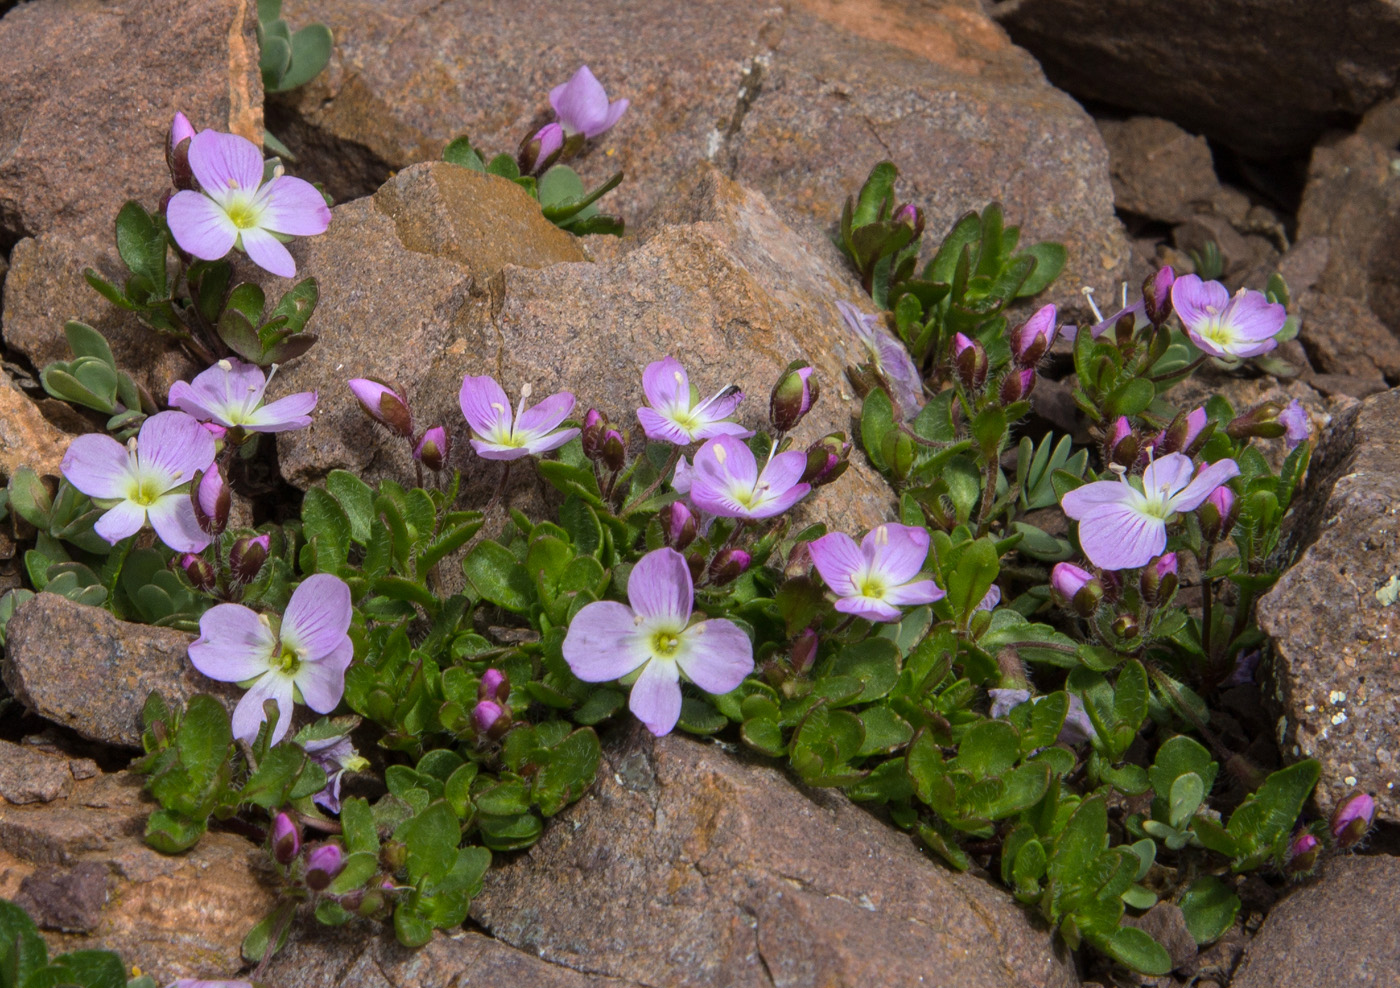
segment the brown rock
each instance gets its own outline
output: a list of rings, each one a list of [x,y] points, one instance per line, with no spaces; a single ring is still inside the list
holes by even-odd
[[[0,474],[8,480],[21,466],[27,466],[40,475],[59,475],[61,461],[71,438],[48,422],[42,415],[37,406],[16,387],[6,374],[0,373]]]
[[[1196,942],[1186,925],[1184,913],[1179,906],[1169,902],[1158,902],[1139,917],[1125,917],[1122,925],[1135,927],[1145,931],[1167,950],[1174,970],[1187,969],[1196,959],[1199,952]]]
[[[197,127],[232,131],[260,143],[262,134],[262,93],[256,36],[256,5],[250,0],[60,0],[54,3],[31,3],[14,10],[0,22],[0,117],[0,244],[58,229],[73,237],[99,236],[109,242],[115,213],[126,199],[135,199],[152,209],[170,186],[163,155],[173,113],[183,111]]]
[[[1328,861],[1319,880],[1297,890],[1270,912],[1257,936],[1251,942],[1241,965],[1231,983],[1232,988],[1314,988],[1325,985],[1352,988],[1387,988],[1395,984],[1400,965],[1400,939],[1395,936],[1395,919],[1400,913],[1400,860],[1385,855],[1340,857]]]
[[[1297,311],[1303,321],[1299,338],[1312,365],[1320,372],[1381,380],[1400,376],[1400,340],[1361,300],[1310,291],[1299,300]]]
[[[48,802],[66,794],[71,787],[73,778],[67,760],[44,754],[27,747],[0,740],[0,803],[6,802],[17,805],[39,802]]]
[[[293,23],[320,18],[331,25],[338,43],[329,71],[298,93],[272,128],[306,150],[308,169],[326,177],[337,196],[372,192],[364,178],[435,156],[449,139],[464,132],[483,148],[508,151],[549,116],[547,92],[587,60],[613,96],[632,99],[632,109],[578,165],[595,182],[620,169],[628,179],[607,201],[635,229],[650,228],[674,177],[704,159],[767,196],[789,221],[798,216],[829,228],[875,162],[890,157],[904,170],[904,192],[927,210],[931,234],[939,237],[965,211],[999,198],[1027,239],[1064,239],[1072,252],[1062,296],[1077,302],[1077,285],[1115,280],[1127,256],[1104,174],[1105,155],[1098,134],[1079,106],[1047,86],[1035,64],[972,4],[815,0],[766,6],[726,0],[638,8],[622,0],[583,5],[550,0],[523,19],[512,3],[414,0],[389,6],[367,0],[293,1],[284,10]]]
[[[0,891],[28,909],[43,931],[52,952],[100,948],[119,952],[125,963],[142,968],[162,984],[181,977],[223,977],[239,969],[241,939],[273,904],[273,894],[254,877],[265,852],[245,840],[225,833],[207,833],[191,851],[178,856],[164,856],[146,846],[142,838],[146,817],[156,805],[142,798],[140,777],[120,772],[77,784],[66,799],[35,808],[0,805]]]
[[[1276,699],[1282,711],[1277,734],[1287,757],[1315,757],[1323,763],[1316,803],[1328,812],[1339,797],[1356,788],[1374,792],[1380,816],[1400,820],[1400,693],[1394,686],[1400,679],[1400,605],[1383,603],[1376,592],[1395,583],[1400,540],[1397,506],[1400,502],[1400,391],[1392,390],[1365,400],[1351,413],[1336,420],[1313,459],[1306,492],[1294,508],[1293,544],[1302,554],[1258,605],[1259,626],[1274,639]]]
[[[1309,0],[1221,0],[1215,3],[1184,5],[1172,0],[995,0],[987,5],[1015,41],[1037,55],[1051,81],[1077,96],[1156,116],[1170,117],[1192,132],[1199,132],[1256,158],[1302,151],[1339,117],[1359,114],[1397,88],[1397,66],[1393,53],[1400,47],[1400,4],[1393,0],[1361,0],[1343,5],[1314,3]]]
[[[911,841],[834,792],[801,790],[776,768],[727,755],[719,747],[673,736],[655,740],[636,732],[625,744],[609,746],[595,785],[585,797],[558,817],[534,848],[490,873],[484,893],[473,902],[472,916],[497,938],[554,962],[621,979],[676,986],[847,985],[1069,986],[1078,984],[1067,964],[1054,955],[1050,937],[1004,894],[974,875],[953,873],[922,856]]]
[[[1097,120],[1109,153],[1110,171],[1117,208],[1163,222],[1174,223],[1187,219],[1211,201],[1220,188],[1209,146],[1203,137],[1191,135],[1170,121],[1153,117],[1134,117],[1124,120]]]
[[[442,422],[455,430],[457,450],[470,449],[457,399],[463,374],[495,374],[512,395],[528,381],[538,396],[565,389],[577,392],[583,409],[596,404],[633,433],[644,365],[670,353],[690,369],[696,387],[706,394],[735,382],[751,395],[740,417],[750,427],[762,426],[767,411],[765,397],[780,368],[801,356],[814,364],[824,384],[822,399],[794,435],[800,444],[837,429],[851,435],[856,404],[844,379],[843,365],[860,359],[832,300],[860,298],[829,244],[797,237],[760,196],[742,189],[703,165],[678,189],[669,216],[675,222],[612,262],[559,263],[582,255],[528,248],[530,233],[512,255],[530,266],[494,261],[466,235],[444,257],[429,253],[434,236],[422,232],[455,216],[533,206],[515,186],[438,163],[408,168],[373,198],[338,207],[331,233],[307,244],[305,272],[319,277],[326,302],[316,318],[322,342],[285,371],[280,383],[288,392],[322,386],[322,402],[312,428],[279,436],[279,462],[289,481],[307,486],[336,466],[373,477],[411,475],[408,450],[369,423],[347,389],[327,384],[350,375],[395,378],[406,387],[421,425]],[[891,497],[884,482],[859,465],[814,501],[813,511],[857,528],[883,521]],[[393,294],[354,290],[366,278],[397,286]],[[391,234],[395,229],[420,231],[411,250]],[[494,484],[496,471],[472,465],[468,475]],[[445,184],[463,174],[473,179],[470,185]],[[534,229],[552,227],[533,212]],[[380,332],[384,324],[397,327],[392,337]]]
[[[77,604],[55,594],[40,593],[17,608],[7,627],[7,648],[0,671],[9,690],[29,709],[90,739],[130,747],[140,747],[142,708],[150,691],[182,701],[197,692],[211,693],[230,700],[242,693],[230,685],[212,682],[193,669],[186,652],[194,636],[174,630],[119,621],[103,608]]]

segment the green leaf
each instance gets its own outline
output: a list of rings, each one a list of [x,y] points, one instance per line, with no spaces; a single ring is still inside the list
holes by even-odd
[[[283,295],[278,304],[271,313],[267,321],[270,324],[280,319],[286,320],[280,326],[279,333],[292,334],[300,333],[313,314],[319,300],[318,284],[315,278],[306,278],[296,284]]]
[[[1119,927],[1109,937],[1092,937],[1092,942],[1107,955],[1135,970],[1145,974],[1161,976],[1169,973],[1173,965],[1169,954],[1151,935],[1142,930],[1132,927]]]
[[[415,884],[425,877],[435,883],[445,878],[456,862],[456,851],[461,838],[461,830],[457,816],[445,801],[438,800],[397,828],[393,837],[407,846],[407,868],[410,881]]]
[[[442,160],[478,171],[485,172],[485,165],[480,155],[472,146],[468,137],[464,135],[454,139],[443,149]]]
[[[302,28],[293,35],[291,40],[290,65],[281,77],[279,84],[272,92],[284,92],[304,85],[321,72],[329,61],[333,45],[333,37],[328,27],[320,23],[313,23]]]
[[[463,562],[464,574],[479,596],[503,608],[520,613],[528,611],[535,598],[535,586],[527,569],[519,563],[509,550],[495,541],[487,540],[477,545]]]
[[[898,176],[898,168],[890,161],[883,161],[876,164],[869,174],[858,195],[852,218],[852,228],[858,228],[882,218],[883,206],[892,198],[894,184]]]
[[[358,477],[346,471],[337,469],[330,472],[325,482],[326,489],[338,503],[350,527],[349,537],[358,544],[368,545],[371,528],[376,519],[373,490]]]
[[[1023,255],[1030,255],[1036,262],[1034,269],[1014,294],[1018,299],[1036,295],[1048,287],[1063,270],[1068,258],[1067,250],[1062,244],[1054,242],[1040,242],[1027,248]]]
[[[863,403],[861,415],[861,433],[862,443],[873,464],[881,471],[887,471],[891,465],[886,461],[882,451],[885,436],[897,428],[895,424],[893,406],[889,398],[882,389],[875,388],[866,395]]]
[[[33,973],[47,965],[47,948],[34,923],[23,909],[6,900],[0,898],[0,988],[22,988]]]
[[[150,281],[153,296],[164,295],[166,283],[166,234],[164,228],[136,201],[128,201],[120,208],[116,221],[116,242],[119,255],[128,268],[136,275],[143,275]]]
[[[171,810],[161,809],[153,812],[148,818],[145,833],[145,840],[154,849],[166,854],[175,854],[185,851],[196,844],[207,828],[207,820],[196,820]]]
[[[1208,875],[1197,879],[1183,893],[1178,902],[1183,914],[1188,930],[1199,945],[1205,945],[1215,941],[1232,926],[1242,904],[1240,899],[1219,877]]]
[[[352,797],[343,801],[340,818],[346,850],[351,853],[362,852],[377,853],[380,846],[372,812],[366,800],[360,797]]]
[[[887,639],[875,637],[847,646],[835,655],[828,670],[829,675],[854,677],[863,684],[863,689],[851,702],[869,702],[885,696],[898,680],[900,669],[900,656],[897,646]]]
[[[1104,403],[1105,413],[1111,418],[1122,416],[1135,416],[1140,414],[1150,406],[1155,397],[1156,393],[1153,383],[1145,378],[1133,378],[1116,388],[1107,398]]]
[[[126,969],[120,957],[114,953],[103,950],[80,950],[61,955],[53,959],[50,966],[56,970],[60,982],[79,986],[83,988],[127,988]]]

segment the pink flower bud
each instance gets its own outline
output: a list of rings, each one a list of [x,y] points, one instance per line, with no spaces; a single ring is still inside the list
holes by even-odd
[[[1286,446],[1290,451],[1311,438],[1311,424],[1308,414],[1297,399],[1295,399],[1279,413],[1278,420],[1284,427],[1284,437]]]
[[[191,487],[191,500],[197,524],[208,535],[216,536],[222,533],[227,525],[231,508],[231,495],[218,466],[214,464],[205,470],[196,473]]]
[[[658,519],[661,526],[663,539],[666,545],[680,551],[684,550],[697,536],[697,524],[693,513],[685,503],[677,500],[663,508],[658,514]]]
[[[723,586],[735,580],[747,570],[751,563],[751,555],[743,550],[732,548],[721,551],[715,556],[709,568],[709,574],[711,582],[714,586]]]
[[[544,126],[521,142],[518,153],[517,162],[520,172],[525,175],[538,175],[548,169],[559,157],[564,145],[565,136],[562,126],[555,121]]]
[[[820,640],[818,632],[810,627],[801,632],[791,647],[790,656],[790,663],[797,674],[806,674],[814,665],[817,655]]]
[[[1286,424],[1280,421],[1280,413],[1284,410],[1278,401],[1266,401],[1229,422],[1226,427],[1226,432],[1232,439],[1240,440],[1252,437],[1261,438],[1278,438],[1284,436],[1287,430]]]
[[[175,147],[184,141],[195,136],[196,131],[186,116],[181,112],[177,111],[173,118],[170,130],[170,147]]]
[[[1071,563],[1062,562],[1056,564],[1051,571],[1050,582],[1053,593],[1062,606],[1071,606],[1083,616],[1089,616],[1096,610],[1103,595],[1103,584],[1089,572]]]
[[[172,183],[177,190],[198,190],[198,184],[194,177],[188,158],[190,146],[189,142],[195,135],[195,130],[182,112],[177,112],[172,121],[166,152],[167,165],[171,176]]]
[[[201,592],[208,593],[214,589],[217,583],[217,577],[214,568],[203,556],[192,553],[188,553],[179,558],[179,565],[192,585]]]
[[[1055,305],[1049,304],[1041,308],[1026,322],[1012,331],[1010,339],[1013,356],[1017,364],[1024,368],[1034,367],[1047,351],[1055,339],[1057,310]]]
[[[1316,864],[1321,848],[1320,841],[1311,833],[1305,832],[1296,836],[1291,842],[1288,849],[1285,870],[1292,875],[1310,872]]]
[[[1144,312],[1154,326],[1161,327],[1172,314],[1171,289],[1175,281],[1175,275],[1171,266],[1162,268],[1143,283]]]
[[[1140,446],[1137,437],[1133,432],[1129,420],[1121,415],[1116,421],[1106,441],[1110,461],[1125,467],[1131,467],[1139,457]]]
[[[1329,829],[1338,848],[1347,849],[1355,846],[1363,839],[1373,823],[1375,811],[1374,799],[1366,792],[1354,792],[1341,800],[1337,805],[1330,820]]]
[[[1177,553],[1169,552],[1158,557],[1143,570],[1140,579],[1140,591],[1147,603],[1156,604],[1160,599],[1168,598],[1175,592],[1177,585]]]
[[[847,442],[844,433],[832,433],[813,443],[807,449],[807,463],[800,482],[810,484],[813,489],[829,484],[841,476],[849,466],[848,459],[852,444]]]
[[[434,426],[426,431],[414,449],[414,457],[435,473],[440,472],[446,465],[450,456],[451,442],[449,434],[443,426]]]
[[[1162,456],[1179,451],[1188,456],[1194,455],[1214,431],[1213,425],[1207,429],[1210,424],[1206,410],[1202,407],[1194,410],[1188,414],[1179,413],[1167,429],[1158,434],[1153,443],[1153,451],[1155,455]]]
[[[804,361],[792,361],[776,383],[770,396],[770,423],[778,434],[786,433],[796,426],[816,402],[820,391],[817,380],[813,378],[813,368]]]
[[[508,679],[504,672],[493,668],[485,671],[480,681],[478,691],[478,697],[479,701],[493,700],[501,704],[505,703],[509,695],[510,687]]]
[[[405,398],[385,383],[373,379],[351,379],[347,383],[363,409],[368,415],[405,439],[413,439],[412,415]]]
[[[306,885],[314,891],[324,891],[343,868],[344,856],[340,846],[332,843],[323,845],[312,851],[307,860],[307,869],[305,877]]]
[[[601,459],[605,467],[614,473],[622,469],[626,461],[626,447],[621,433],[615,429],[608,429],[604,434],[601,452]]]
[[[1197,512],[1204,537],[1213,542],[1229,535],[1235,522],[1237,502],[1235,493],[1228,486],[1222,485],[1210,493]]]
[[[590,408],[584,418],[581,434],[581,442],[584,455],[590,460],[596,460],[601,457],[604,442],[609,426],[609,421],[607,415],[595,408]]]
[[[985,350],[980,344],[961,333],[956,333],[953,342],[954,364],[961,382],[969,390],[979,390],[987,378],[988,360]]]
[[[473,728],[479,737],[496,739],[503,735],[511,720],[509,713],[503,705],[491,699],[485,699],[478,702],[472,709],[471,718]]]
[[[910,226],[913,230],[913,235],[911,239],[918,239],[924,230],[925,220],[923,211],[913,203],[905,203],[894,212],[891,218],[893,222]]]
[[[275,817],[270,836],[274,856],[280,864],[288,865],[299,855],[301,847],[301,836],[296,825],[287,813],[281,812]]]
[[[235,581],[244,584],[249,583],[256,579],[265,564],[270,548],[270,533],[265,533],[258,536],[241,538],[235,541],[229,552],[229,566]]]
[[[1002,405],[1009,405],[1028,397],[1036,382],[1036,371],[1029,367],[1018,371],[1014,369],[1006,374],[999,389],[999,398]]]

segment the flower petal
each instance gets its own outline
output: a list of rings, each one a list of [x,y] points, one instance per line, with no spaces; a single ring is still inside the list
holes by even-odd
[[[290,725],[293,708],[293,682],[289,677],[269,671],[257,680],[237,703],[232,718],[232,732],[235,738],[249,742],[254,740],[264,719],[263,702],[268,699],[277,700],[279,716],[270,737],[270,742],[275,744],[285,736]]]
[[[1224,318],[1234,329],[1237,338],[1255,343],[1272,339],[1282,328],[1287,319],[1287,309],[1281,304],[1269,302],[1261,292],[1249,291],[1232,298],[1227,308]]]
[[[666,735],[673,729],[679,718],[682,698],[678,678],[677,666],[672,662],[653,660],[646,664],[632,688],[629,700],[629,708],[655,736]]]
[[[1080,519],[1079,532],[1080,544],[1089,560],[1103,569],[1120,570],[1143,566],[1164,549],[1167,541],[1165,524],[1161,519],[1142,514],[1129,505],[1119,504],[1103,504],[1095,507]]]
[[[250,192],[258,189],[262,182],[264,169],[262,156],[257,147],[246,139],[235,135],[206,129],[193,136],[189,149],[189,164],[201,188],[216,199],[234,188]]]
[[[238,228],[220,205],[201,193],[185,190],[176,193],[167,204],[166,222],[175,240],[184,251],[203,260],[217,260],[225,257],[234,246],[239,234]]]
[[[687,373],[681,364],[670,355],[661,360],[648,364],[643,373],[643,387],[648,403],[659,412],[664,412],[677,408],[688,409],[690,405],[690,388]]]
[[[650,652],[641,641],[634,613],[631,608],[614,601],[600,601],[585,605],[570,623],[562,648],[563,655],[574,675],[584,682],[607,682],[629,674],[649,659]]]
[[[342,635],[340,643],[331,652],[314,661],[302,661],[293,679],[307,705],[317,713],[328,714],[334,710],[343,696],[345,672],[353,658],[353,644],[347,635]]]
[[[459,405],[468,424],[474,432],[490,441],[509,434],[512,418],[509,400],[501,386],[490,376],[466,376],[463,381],[459,396]]]
[[[1171,292],[1172,304],[1184,327],[1190,329],[1211,321],[1223,311],[1230,301],[1229,291],[1217,281],[1205,282],[1196,274],[1187,274],[1175,280]]]
[[[270,627],[251,609],[241,604],[225,603],[214,606],[200,617],[199,625],[201,634],[189,647],[188,651],[191,662],[199,672],[211,679],[223,682],[243,682],[267,672],[277,641]]]
[[[905,583],[887,588],[883,600],[893,605],[900,606],[919,605],[936,602],[947,594],[932,578]],[[986,609],[990,610],[997,601],[993,601]]]
[[[842,532],[832,532],[810,542],[808,546],[811,558],[823,580],[837,595],[843,597],[856,595],[858,591],[855,580],[866,572],[867,561],[860,548],[850,536]]]
[[[1061,508],[1070,519],[1080,519],[1097,506],[1108,504],[1140,504],[1143,500],[1142,495],[1129,484],[1122,480],[1115,481],[1096,481],[1082,486],[1065,494],[1061,501]]]
[[[513,460],[522,458],[531,454],[531,449],[521,446],[510,446],[472,438],[470,444],[480,457],[485,459],[494,460]]]
[[[580,434],[580,428],[571,428],[558,431],[541,438],[528,440],[524,447],[527,452],[534,454],[540,454],[561,447]]]
[[[296,273],[295,262],[286,247],[269,232],[259,228],[250,228],[241,230],[241,243],[244,251],[253,262],[274,275],[285,278],[293,278]]]
[[[96,498],[121,498],[127,495],[132,475],[130,456],[122,444],[107,435],[89,433],[77,437],[70,444],[62,460],[61,470],[70,483],[81,492]]]
[[[650,407],[643,406],[637,409],[637,416],[647,438],[654,441],[669,442],[675,445],[682,446],[690,444],[694,439],[690,432],[679,425],[671,419],[660,414]]]
[[[754,430],[745,428],[737,422],[727,421],[713,421],[701,425],[693,431],[693,441],[705,440],[723,435],[731,436],[742,439],[749,438],[755,434]]]
[[[540,402],[522,411],[514,426],[517,437],[527,441],[545,436],[559,425],[575,406],[575,396],[567,392],[560,392],[549,396]]]
[[[675,661],[686,678],[708,693],[720,695],[735,689],[754,668],[752,645],[747,635],[734,623],[725,619],[710,619],[686,628],[681,637],[681,647],[676,654]]]
[[[332,574],[316,574],[303,581],[292,594],[284,615],[281,631],[282,642],[301,653],[304,661],[317,661],[331,654],[341,647],[352,618],[351,594],[348,584]]]
[[[1154,460],[1144,470],[1141,476],[1145,495],[1154,491],[1164,491],[1169,497],[1178,493],[1189,483],[1194,472],[1194,464],[1190,458],[1180,453],[1172,453]]]
[[[773,492],[780,493],[788,491],[798,484],[807,466],[807,456],[804,451],[795,450],[774,455],[763,469],[759,478],[759,484],[766,484]]]
[[[630,99],[622,98],[611,103],[602,121],[594,125],[585,135],[590,138],[595,138],[613,127],[630,106]]]
[[[606,91],[585,64],[578,69],[566,84],[554,88],[550,94],[551,105],[566,130],[583,133],[587,136],[593,136],[599,126],[606,118],[608,111],[608,101]]]
[[[695,489],[702,485],[716,491],[724,491],[735,485],[752,489],[758,481],[759,473],[754,455],[745,443],[733,436],[719,436],[706,442],[695,454],[693,466]]]
[[[216,454],[215,439],[195,418],[181,411],[167,411],[148,417],[142,425],[137,437],[137,450],[141,473],[158,471],[172,478],[172,485],[186,483],[192,480],[196,472],[207,469],[213,462]]]
[[[899,609],[881,600],[865,596],[856,596],[842,597],[835,602],[834,607],[837,611],[854,615],[871,621],[888,622],[898,621],[902,616]]]
[[[157,535],[165,545],[178,552],[200,552],[210,544],[211,536],[204,532],[198,524],[190,497],[184,493],[168,493],[158,498],[147,509],[147,516]]]
[[[1234,459],[1222,459],[1206,467],[1187,485],[1171,499],[1171,505],[1174,511],[1187,511],[1194,510],[1219,486],[1234,477],[1239,476],[1240,470]]]
[[[322,234],[330,224],[332,214],[320,192],[307,181],[286,175],[274,179],[261,191],[259,198],[263,210],[259,224],[263,229],[284,235],[307,236]]]
[[[146,519],[146,509],[130,501],[122,501],[102,515],[94,525],[94,532],[112,545],[134,534],[142,528]]]
[[[311,424],[310,412],[317,406],[318,392],[312,391],[293,394],[259,407],[250,414],[244,424],[249,431],[255,432],[272,433],[304,428]]]
[[[870,562],[870,572],[886,584],[903,584],[914,578],[922,569],[928,553],[929,537],[925,529],[905,525],[889,523],[878,526],[864,537],[861,548],[862,553]]]
[[[689,568],[684,557],[673,548],[661,548],[645,554],[633,568],[628,580],[628,596],[632,609],[647,622],[662,621],[675,625],[676,630],[683,629],[691,616],[694,600],[694,590]]]

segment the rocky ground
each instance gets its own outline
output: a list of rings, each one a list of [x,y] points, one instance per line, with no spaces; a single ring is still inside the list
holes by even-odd
[[[353,373],[391,376],[455,423],[453,382],[465,372],[529,376],[542,390],[571,385],[616,408],[642,365],[670,352],[716,381],[749,379],[805,355],[831,385],[805,432],[847,429],[857,405],[840,371],[849,358],[833,300],[858,301],[861,290],[829,239],[842,202],[877,159],[893,158],[934,232],[995,197],[1030,239],[1061,239],[1071,252],[1054,300],[1083,314],[1081,285],[1108,302],[1164,261],[1183,271],[1213,242],[1231,289],[1284,272],[1304,328],[1279,354],[1292,376],[1206,380],[1240,406],[1282,395],[1301,400],[1325,434],[1291,523],[1292,568],[1258,606],[1262,627],[1275,640],[1264,691],[1241,691],[1220,731],[1262,764],[1308,756],[1322,761],[1319,806],[1356,787],[1374,793],[1383,823],[1367,847],[1299,885],[1240,880],[1245,907],[1235,930],[1201,954],[1167,909],[1144,918],[1173,950],[1176,973],[1141,984],[1289,988],[1399,984],[1400,604],[1378,593],[1400,568],[1400,98],[1395,97],[1400,2],[1008,0],[789,0],[766,6],[730,0],[659,4],[542,2],[529,10],[494,0],[287,0],[289,22],[326,21],[338,41],[328,70],[303,89],[264,101],[251,0],[32,0],[0,7],[0,291],[5,371],[0,387],[0,482],[22,464],[50,476],[83,418],[36,386],[36,368],[67,355],[62,322],[82,318],[111,338],[119,362],[158,394],[191,368],[86,288],[83,267],[114,273],[111,218],[128,197],[154,206],[168,186],[160,150],[172,113],[256,139],[267,124],[338,199],[329,235],[300,244],[298,265],[320,281],[319,345],[284,371],[288,390],[322,389],[316,425],[279,441],[282,476],[300,488],[341,467],[371,478],[403,470],[402,452],[370,428],[338,381]],[[269,970],[268,983],[285,986],[959,985],[1031,988],[1122,983],[1063,950],[1000,889],[976,874],[955,875],[843,796],[809,790],[739,750],[620,729],[606,739],[598,786],[553,821],[541,843],[490,874],[465,930],[411,953],[371,926],[300,936]],[[261,852],[238,833],[216,831],[185,856],[165,858],[143,845],[140,784],[127,772],[147,691],[218,690],[184,662],[187,634],[120,623],[102,611],[41,594],[9,623],[0,700],[0,894],[27,907],[55,948],[109,947],[159,978],[232,975],[243,934],[270,903],[255,866]],[[433,162],[454,135],[505,148],[544,117],[544,92],[585,60],[634,106],[580,168],[628,173],[612,204],[629,222],[623,242],[560,233],[514,185]],[[860,464],[808,512],[859,529],[887,517],[889,494],[873,471]],[[24,531],[0,531],[0,589],[21,585]],[[1036,394],[1038,417],[1073,431],[1072,407],[1048,380]]]

